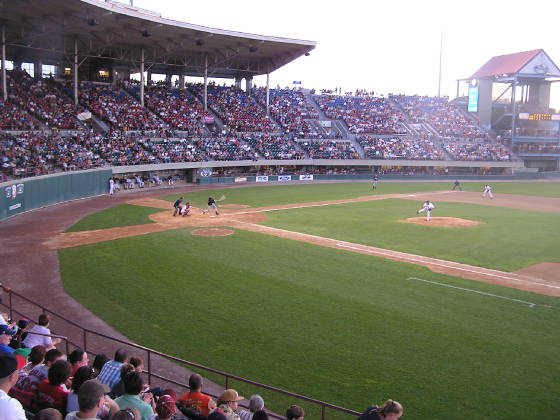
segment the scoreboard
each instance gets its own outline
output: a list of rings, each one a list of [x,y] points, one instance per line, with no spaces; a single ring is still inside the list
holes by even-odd
[[[560,121],[560,114],[556,114],[536,113],[519,113],[519,119],[521,120],[542,121]]]

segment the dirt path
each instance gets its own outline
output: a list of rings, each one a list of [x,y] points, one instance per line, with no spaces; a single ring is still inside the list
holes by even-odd
[[[161,208],[168,210],[149,216],[156,223],[151,224],[82,232],[62,233],[48,241],[48,246],[55,248],[69,247],[126,237],[192,226],[201,227],[230,227],[343,250],[425,266],[435,272],[446,274],[553,296],[560,296],[560,264],[554,263],[540,264],[510,273],[417,255],[358,244],[265,226],[258,223],[267,219],[266,212],[310,207],[327,206],[354,202],[398,198],[421,200],[437,198],[437,201],[449,201],[545,211],[560,213],[560,199],[534,198],[511,196],[500,197],[493,200],[483,198],[477,193],[440,191],[427,193],[375,195],[349,199],[293,204],[246,209],[241,205],[231,205],[221,211],[219,216],[203,215],[200,209],[194,208],[188,217],[172,217],[170,203],[154,198],[129,200],[130,204]],[[403,222],[445,227],[467,227],[477,223],[467,220],[443,217],[434,217],[427,223],[422,216],[403,220]]]

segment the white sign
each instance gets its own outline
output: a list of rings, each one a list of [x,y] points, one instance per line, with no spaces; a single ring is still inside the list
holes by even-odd
[[[318,121],[321,126],[325,128],[330,128],[331,126],[331,121],[329,120],[322,120]]]
[[[21,207],[21,203],[16,203],[18,204],[15,204],[11,206],[9,206],[9,210],[11,210],[9,211],[17,209]]]
[[[278,181],[291,181],[291,176],[289,175],[279,175],[278,177]]]
[[[76,114],[77,115],[77,117],[80,121],[84,121],[92,118],[92,116],[91,112],[87,111]]]
[[[268,182],[268,176],[256,176],[256,182]]]
[[[301,175],[300,174],[299,179],[303,181],[304,180],[313,180],[313,175]]]

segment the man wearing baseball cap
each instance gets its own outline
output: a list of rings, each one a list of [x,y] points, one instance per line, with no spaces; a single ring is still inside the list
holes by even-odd
[[[8,346],[11,340],[13,335],[17,332],[17,328],[12,328],[8,325],[0,325],[0,353],[13,353],[14,349]]]
[[[8,393],[11,387],[17,382],[19,370],[25,366],[25,359],[20,355],[15,355],[8,353],[0,353],[0,420],[25,420],[26,418],[24,410],[20,402],[17,400],[8,396]]]
[[[118,405],[106,395],[109,391],[108,386],[100,383],[97,379],[92,379],[84,382],[80,387],[78,395],[78,401],[79,411],[74,411],[67,414],[66,420],[90,420],[98,419],[99,415],[106,416],[112,415],[119,410]]]

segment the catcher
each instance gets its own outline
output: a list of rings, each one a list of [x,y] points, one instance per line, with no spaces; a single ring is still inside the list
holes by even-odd
[[[181,206],[180,213],[181,216],[187,216],[191,208],[191,206],[189,202],[187,202],[187,203]]]

